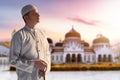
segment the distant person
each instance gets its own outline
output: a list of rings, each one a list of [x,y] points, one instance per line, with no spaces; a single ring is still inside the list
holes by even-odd
[[[10,54],[9,58],[10,64],[16,67],[16,71],[18,79],[19,80],[45,80],[46,75],[50,70],[51,63],[50,56],[51,58],[49,51],[49,45],[47,41],[47,39],[45,35],[41,30],[36,27],[37,23],[39,23],[40,17],[39,12],[38,14],[38,9],[33,5],[29,4],[29,5],[24,6],[21,11],[23,19],[25,23],[25,26],[14,34],[12,39],[11,42],[10,50]]]

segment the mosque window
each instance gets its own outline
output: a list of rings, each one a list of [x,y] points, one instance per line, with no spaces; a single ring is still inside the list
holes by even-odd
[[[95,58],[93,54],[92,58],[93,62]]]
[[[83,49],[83,46],[81,46],[81,49]]]
[[[69,52],[66,56],[66,63],[70,63],[71,61],[70,55]]]
[[[63,61],[63,56],[61,54],[61,61]]]
[[[73,52],[72,57],[72,63],[76,62],[77,58],[76,60],[76,56]]]
[[[105,47],[108,47],[108,45],[105,45]]]
[[[69,46],[68,47],[69,49]]]
[[[86,60],[86,56],[84,56],[84,60]]]
[[[102,62],[102,57],[99,53],[98,58],[98,62]]]
[[[77,57],[77,61],[78,63],[82,63],[82,58],[81,54],[78,54]]]
[[[107,57],[104,53],[103,58],[103,62],[107,62]]]
[[[58,55],[56,55],[56,60],[58,60]]]
[[[106,47],[109,47],[109,45],[106,45]]]
[[[54,60],[54,56],[52,56],[52,60]]]
[[[110,48],[110,45],[107,44],[106,47]]]
[[[108,62],[112,62],[112,55],[108,55]]]
[[[90,55],[88,55],[88,62],[90,62]]]

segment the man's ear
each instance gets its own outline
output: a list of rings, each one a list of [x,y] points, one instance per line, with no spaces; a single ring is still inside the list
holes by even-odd
[[[25,20],[29,20],[29,18],[27,15],[25,16],[24,17]]]
[[[28,23],[29,18],[29,17],[30,16],[26,15],[24,16],[23,17],[23,18],[26,24],[27,21]]]

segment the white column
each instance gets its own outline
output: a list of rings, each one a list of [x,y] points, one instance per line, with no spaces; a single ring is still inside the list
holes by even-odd
[[[64,53],[63,56],[63,63],[67,63],[65,62],[66,58],[66,53]]]
[[[84,53],[81,54],[82,59],[82,63],[86,62],[84,60]]]
[[[96,53],[95,58],[95,63],[98,63],[98,55]]]

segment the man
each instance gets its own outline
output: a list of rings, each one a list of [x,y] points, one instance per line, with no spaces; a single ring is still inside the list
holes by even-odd
[[[16,67],[17,77],[18,75],[18,80],[43,80],[45,79],[45,75],[50,71],[50,65],[51,65],[50,61],[49,45],[47,41],[47,39],[45,35],[41,30],[36,27],[37,23],[39,23],[39,20],[40,16],[38,12],[38,9],[34,6],[29,4],[29,5],[24,6],[21,11],[23,19],[25,23],[25,26],[14,34],[12,39],[11,42],[10,50],[10,54],[9,58],[10,64]]]

